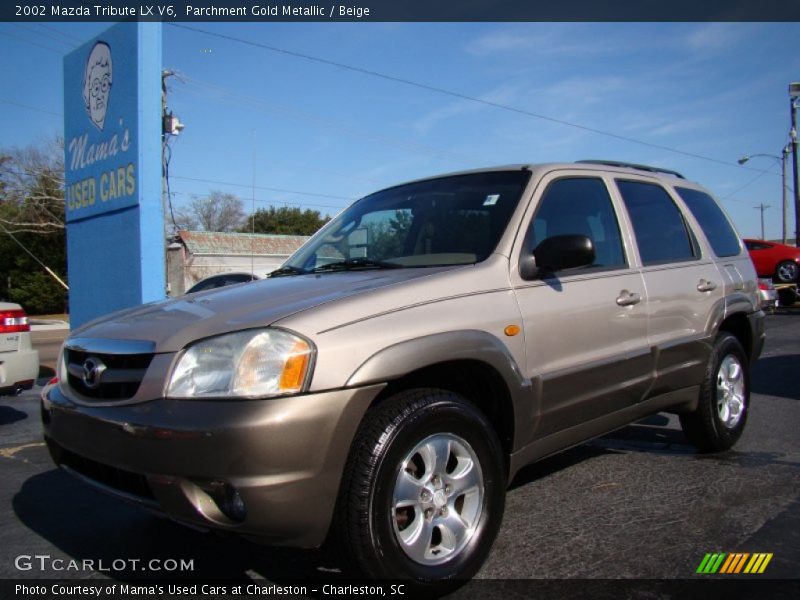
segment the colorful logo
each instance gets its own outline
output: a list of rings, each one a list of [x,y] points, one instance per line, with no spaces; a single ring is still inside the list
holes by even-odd
[[[773,553],[707,553],[696,570],[696,574],[762,574],[773,557]]]

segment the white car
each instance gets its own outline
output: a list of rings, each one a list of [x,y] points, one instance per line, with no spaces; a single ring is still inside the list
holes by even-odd
[[[0,302],[0,395],[12,395],[33,387],[39,372],[39,358],[37,350],[32,349],[29,319],[19,304]]]

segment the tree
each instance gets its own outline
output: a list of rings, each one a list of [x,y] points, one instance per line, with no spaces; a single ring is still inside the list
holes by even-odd
[[[225,193],[218,191],[211,191],[207,197],[193,198],[188,206],[182,207],[175,211],[175,220],[178,228],[193,230],[200,229],[211,232],[225,232],[238,230],[243,224],[245,217],[242,200],[233,194]]]
[[[66,279],[66,245],[64,215],[64,192],[63,141],[56,137],[51,140],[24,148],[0,149],[0,298],[20,303],[29,312],[35,314],[63,312],[66,306],[66,291],[47,274],[41,265],[24,250],[21,245],[59,275],[62,279]]]
[[[320,212],[308,209],[302,210],[298,207],[279,207],[272,206],[268,208],[256,210],[248,219],[248,226],[241,231],[246,232],[253,231],[257,233],[291,235],[312,235],[330,220],[329,216],[322,217]]]
[[[64,220],[64,160],[63,139],[56,137],[41,144],[20,148],[4,149],[0,150],[0,202],[4,209],[0,217],[0,223],[11,233],[36,233],[49,234],[63,231],[65,227]]]

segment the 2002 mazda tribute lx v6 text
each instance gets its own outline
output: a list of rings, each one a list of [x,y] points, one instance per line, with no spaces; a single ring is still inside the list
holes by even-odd
[[[91,485],[190,525],[233,532],[268,543],[314,547],[336,534],[356,571],[371,577],[407,577],[425,585],[472,576],[485,560],[501,523],[507,482],[526,464],[664,409],[678,413],[686,436],[701,452],[722,451],[734,445],[745,427],[749,408],[749,366],[761,353],[764,337],[755,270],[730,221],[706,191],[673,172],[622,163],[586,161],[485,169],[420,180],[379,191],[354,203],[317,233],[266,280],[189,295],[112,314],[80,327],[67,339],[59,364],[59,382],[44,392],[42,412],[47,443],[54,461]]]

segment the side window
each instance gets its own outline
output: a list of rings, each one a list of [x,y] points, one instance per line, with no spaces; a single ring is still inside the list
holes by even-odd
[[[694,189],[676,187],[675,189],[689,208],[705,234],[715,254],[719,257],[737,256],[741,250],[739,238],[723,212],[712,197],[705,193]]]
[[[611,200],[604,182],[597,178],[576,178],[559,179],[550,184],[543,195],[528,233],[528,246],[531,250],[548,237],[571,234],[586,235],[593,241],[596,256],[594,264],[586,268],[599,269],[621,268],[627,266],[617,218]]]
[[[644,266],[691,260],[697,258],[698,254],[693,243],[687,226],[678,208],[665,190],[660,185],[633,181],[617,180],[617,184],[630,217],[639,249],[640,255]]]

